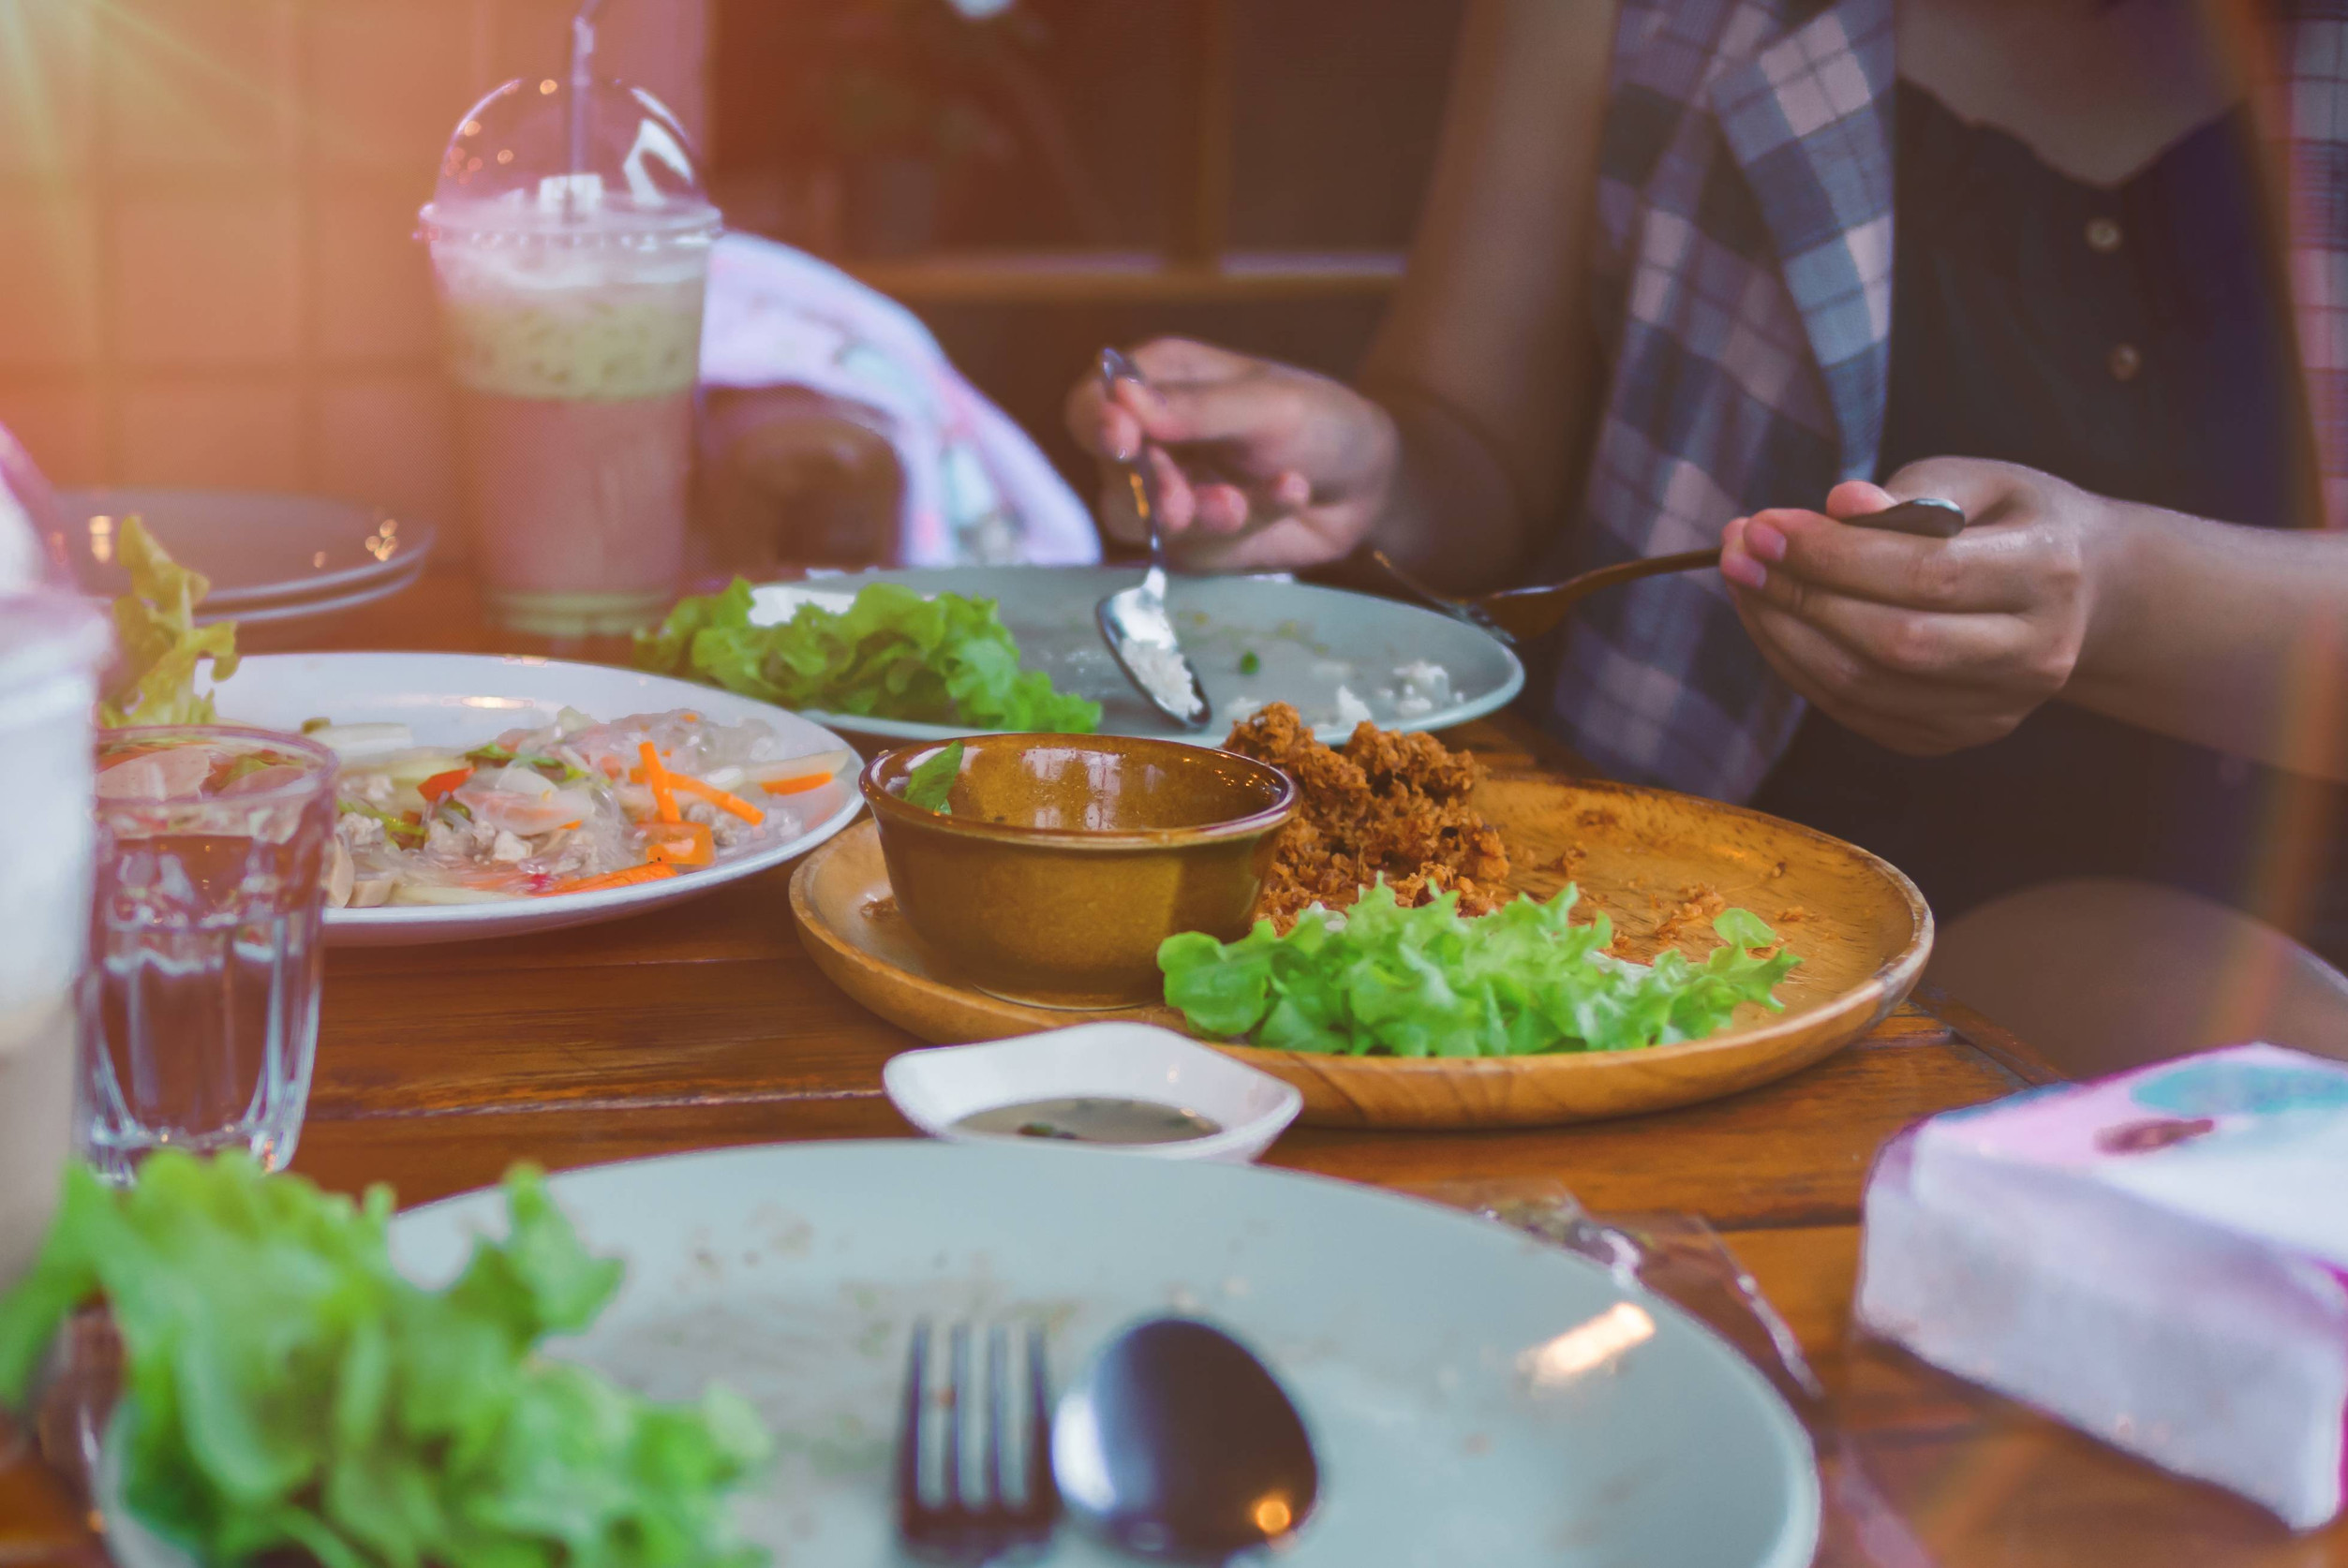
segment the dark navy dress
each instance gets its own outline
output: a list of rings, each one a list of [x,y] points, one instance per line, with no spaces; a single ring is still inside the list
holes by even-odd
[[[1963,121],[1924,90],[1902,82],[1897,108],[1897,208],[1890,392],[1879,479],[1925,456],[1969,456],[2026,464],[2095,493],[2260,528],[2306,526],[2314,517],[2313,457],[2299,389],[2288,302],[2258,187],[2248,116],[2240,111],[2188,134],[2116,190],[2092,186],[2055,172],[2016,138]],[[1879,747],[1813,711],[1754,804],[1873,849],[1912,875],[1943,918],[2032,882],[2093,873],[2161,880],[2278,919],[2337,962],[2348,958],[2348,921],[2338,908],[2340,792],[2054,701],[1999,742],[1942,758],[1910,759]],[[2278,870],[2314,895],[2276,902]],[[2296,823],[2292,843],[2272,836],[2281,818]]]

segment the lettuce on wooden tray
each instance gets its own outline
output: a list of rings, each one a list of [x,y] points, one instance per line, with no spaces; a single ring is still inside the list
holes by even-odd
[[[230,1154],[208,1162],[171,1150],[151,1157],[129,1190],[109,1189],[82,1166],[69,1169],[62,1208],[31,1274],[0,1303],[0,1403],[20,1401],[45,1346],[69,1311],[95,1293],[111,1304],[126,1350],[123,1501],[149,1526],[207,1563],[232,1564],[280,1547],[307,1552],[327,1568],[734,1568],[765,1561],[730,1533],[726,1494],[765,1460],[769,1442],[754,1413],[740,1398],[714,1386],[697,1407],[659,1406],[615,1387],[595,1372],[540,1355],[542,1339],[584,1330],[617,1289],[622,1265],[589,1255],[532,1170],[519,1166],[506,1180],[511,1232],[503,1242],[479,1241],[465,1271],[444,1291],[424,1291],[394,1271],[385,1244],[393,1198],[379,1186],[360,1205]]]
[[[637,663],[647,670],[694,678],[786,707],[995,730],[1092,732],[1100,721],[1098,703],[1056,689],[1044,673],[1020,669],[1020,651],[992,600],[943,592],[930,599],[895,583],[864,585],[845,612],[802,603],[789,620],[768,628],[751,625],[752,590],[738,577],[723,593],[682,599],[661,628],[637,637]]]
[[[1579,891],[1570,885],[1547,904],[1526,895],[1472,920],[1460,915],[1450,893],[1417,909],[1402,907],[1382,879],[1345,912],[1308,909],[1285,936],[1265,920],[1237,942],[1225,943],[1199,932],[1173,935],[1158,951],[1167,1000],[1202,1035],[1297,1051],[1417,1057],[1502,1057],[1554,1052],[1615,1051],[1703,1038],[1724,1028],[1741,1001],[1782,1008],[1771,993],[1799,959],[1776,948],[1776,935],[1750,910],[1731,908],[1712,923],[1724,944],[1699,963],[1669,949],[1646,966],[1606,954],[1613,931],[1605,914],[1583,925],[1568,923]]]

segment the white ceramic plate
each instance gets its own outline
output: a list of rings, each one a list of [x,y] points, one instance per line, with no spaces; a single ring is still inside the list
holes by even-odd
[[[107,489],[62,492],[59,500],[71,533],[67,542],[77,575],[88,590],[109,599],[126,590],[128,581],[113,559],[112,540],[122,516],[136,514],[174,559],[205,574],[213,584],[205,608],[215,616],[267,601],[350,592],[362,584],[418,570],[435,543],[433,525],[334,498],[292,494],[182,489]],[[95,517],[109,520],[103,527],[93,526]]]
[[[509,728],[549,723],[566,704],[602,719],[686,708],[722,723],[764,722],[797,755],[844,747],[835,732],[790,712],[706,687],[615,668],[536,658],[422,653],[323,653],[251,656],[214,693],[223,721],[291,731],[312,717],[342,722],[404,722],[421,745],[480,746]],[[328,910],[325,934],[330,946],[391,946],[506,936],[613,919],[672,903],[791,860],[826,840],[851,821],[861,806],[852,770],[821,790],[771,801],[767,808],[795,814],[798,831],[670,879],[611,891],[461,906]]]
[[[728,1150],[611,1165],[554,1177],[552,1189],[594,1249],[626,1258],[627,1282],[592,1332],[556,1349],[657,1398],[688,1399],[721,1380],[752,1400],[779,1439],[780,1459],[741,1519],[783,1567],[861,1568],[909,1563],[892,1540],[890,1459],[905,1334],[914,1317],[1045,1317],[1058,1385],[1105,1337],[1138,1316],[1176,1311],[1211,1315],[1262,1354],[1300,1403],[1320,1458],[1324,1495],[1283,1568],[1802,1568],[1812,1561],[1820,1519],[1819,1480],[1806,1436],[1758,1372],[1709,1331],[1660,1299],[1626,1290],[1599,1266],[1487,1221],[1359,1186],[1251,1166],[1146,1161],[1069,1146],[838,1142]],[[501,1224],[502,1200],[478,1193],[409,1212],[392,1224],[394,1258],[413,1280],[438,1286],[459,1272],[473,1236]],[[123,1568],[167,1568],[186,1561],[117,1522],[108,1540]],[[1122,1562],[1063,1527],[1048,1560],[1059,1568]]]
[[[1171,1029],[1133,1022],[1105,1021],[1001,1040],[908,1051],[892,1058],[884,1068],[884,1088],[895,1106],[914,1125],[934,1137],[971,1143],[1000,1135],[964,1132],[956,1125],[965,1117],[998,1107],[1075,1096],[1136,1100],[1180,1106],[1211,1119],[1224,1131],[1212,1135],[1122,1147],[1122,1152],[1143,1158],[1241,1162],[1256,1159],[1296,1117],[1302,1100],[1297,1087]]]
[[[758,588],[752,617],[763,624],[786,619],[802,601],[842,609],[866,582],[895,581],[927,594],[947,591],[997,600],[1002,618],[1019,644],[1024,667],[1045,671],[1058,687],[1104,703],[1103,732],[1218,741],[1232,723],[1274,700],[1295,704],[1325,742],[1343,743],[1355,725],[1339,712],[1337,690],[1345,687],[1383,729],[1438,730],[1490,713],[1511,700],[1523,686],[1523,669],[1511,649],[1469,626],[1415,605],[1271,577],[1174,577],[1167,595],[1176,628],[1214,710],[1203,732],[1182,732],[1144,703],[1107,652],[1093,619],[1099,599],[1139,580],[1131,568],[954,568],[829,576]],[[810,711],[810,716],[848,732],[907,740],[938,740],[972,732],[968,728]],[[1447,699],[1423,707],[1409,703],[1394,677],[1403,667],[1422,661],[1444,669],[1450,688]],[[1241,673],[1248,654],[1256,657],[1253,673]]]

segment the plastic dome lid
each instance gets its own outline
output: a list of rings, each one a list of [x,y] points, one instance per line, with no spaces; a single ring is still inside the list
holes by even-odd
[[[460,122],[444,155],[434,198],[422,211],[425,238],[513,236],[545,242],[592,244],[713,235],[721,216],[705,193],[687,135],[672,111],[646,90],[613,81],[595,81],[583,94],[553,77],[508,81],[486,96]]]

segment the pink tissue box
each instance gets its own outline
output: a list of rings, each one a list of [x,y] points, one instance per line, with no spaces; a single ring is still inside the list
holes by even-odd
[[[2207,1053],[2088,1084],[2036,1090],[1923,1122],[1887,1146],[1867,1185],[1857,1316],[1864,1327],[1956,1374],[2037,1406],[2120,1448],[2247,1496],[2305,1531],[2341,1512],[2348,1451],[2348,1066],[2261,1043]]]

